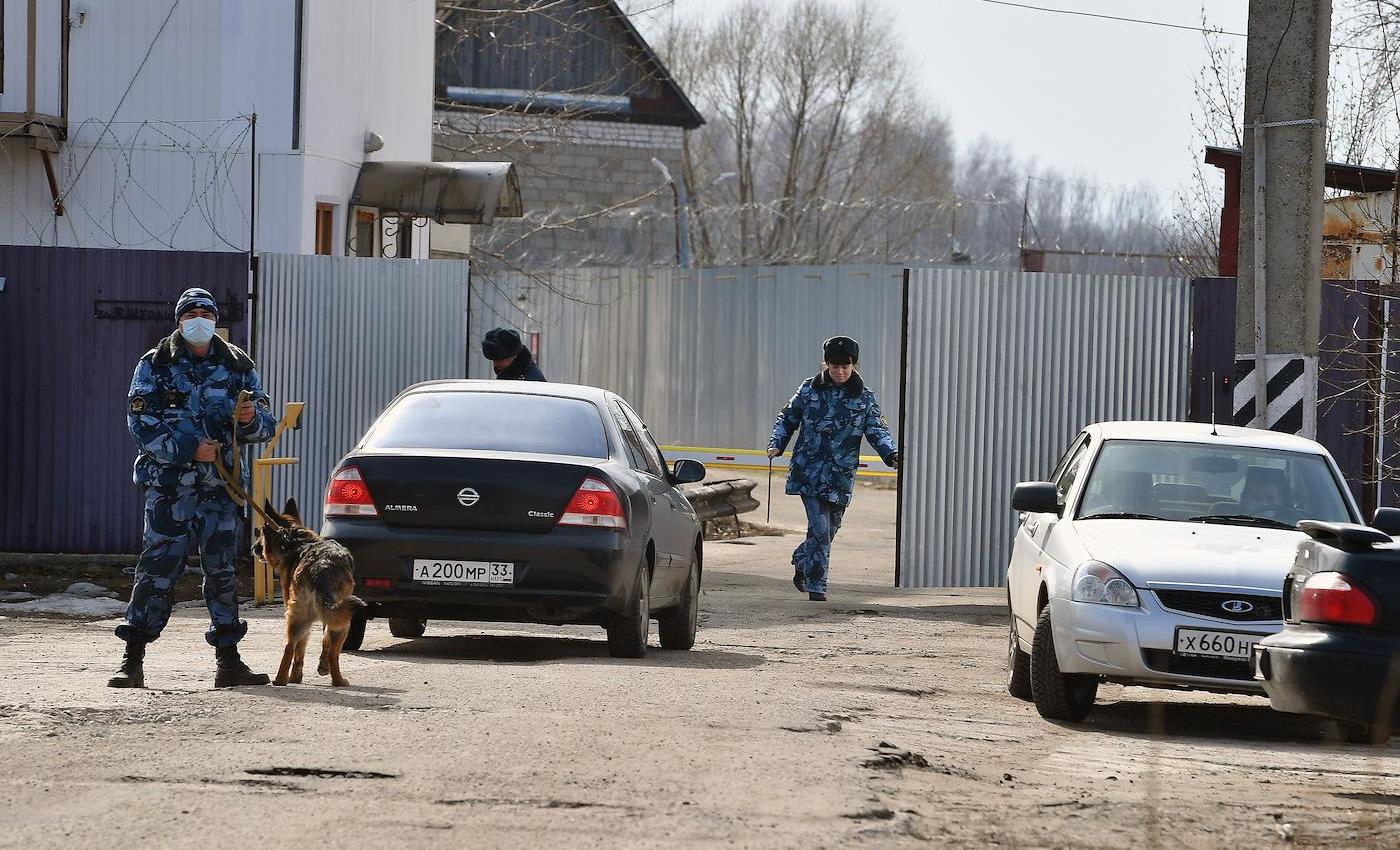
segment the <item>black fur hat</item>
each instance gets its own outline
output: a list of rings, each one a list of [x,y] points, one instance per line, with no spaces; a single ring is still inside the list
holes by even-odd
[[[492,361],[505,359],[517,355],[522,347],[521,338],[517,332],[510,329],[497,327],[485,335],[481,345],[483,356]]]
[[[858,363],[859,357],[859,345],[854,339],[843,336],[835,336],[823,342],[823,358],[826,363],[841,365],[847,362]]]

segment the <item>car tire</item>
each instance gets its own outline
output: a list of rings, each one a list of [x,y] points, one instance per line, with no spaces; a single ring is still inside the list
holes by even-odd
[[[610,656],[618,658],[641,658],[646,655],[651,616],[650,605],[649,570],[644,562],[639,570],[629,603],[626,608],[607,628],[607,643]]]
[[[411,618],[389,618],[389,627],[391,635],[397,638],[412,639],[422,637],[425,633],[427,621],[423,619]]]
[[[1032,698],[1039,714],[1046,719],[1076,722],[1084,720],[1093,708],[1098,686],[1096,677],[1078,674],[1062,674],[1058,666],[1051,625],[1051,612],[1048,604],[1039,612],[1031,656],[1030,675]]]
[[[1008,658],[1008,691],[1013,697],[1025,701],[1033,701],[1031,681],[1031,656],[1020,648],[1014,613],[1010,615]]]
[[[344,642],[342,646],[342,651],[357,651],[361,649],[365,633],[368,617],[358,613],[353,616]]]
[[[681,604],[674,609],[657,617],[661,648],[668,650],[687,651],[693,647],[696,640],[698,616],[698,602],[700,582],[698,552],[692,564],[686,584],[683,590]]]
[[[1391,729],[1385,727],[1347,721],[1337,720],[1335,724],[1338,732],[1343,741],[1353,744],[1360,744],[1379,745],[1384,744],[1389,740]]]

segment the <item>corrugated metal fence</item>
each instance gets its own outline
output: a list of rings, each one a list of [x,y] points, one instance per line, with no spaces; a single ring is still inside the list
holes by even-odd
[[[1190,281],[1183,279],[1114,277],[927,269],[909,272],[903,443],[907,465],[902,474],[898,586],[1002,586],[1017,520],[1009,505],[1010,492],[1016,481],[1044,479],[1078,430],[1091,422],[1119,419],[1186,419],[1190,330]]]
[[[288,434],[277,454],[300,458],[300,465],[277,468],[272,477],[272,493],[276,502],[295,495],[307,519],[319,516],[326,483],[337,460],[356,444],[378,413],[405,387],[424,380],[463,377],[468,270],[465,261],[377,259],[272,254],[262,256],[259,287],[257,356],[266,386],[275,404],[299,400],[307,403],[301,431]]]
[[[136,447],[126,428],[126,398],[137,359],[175,329],[174,304],[182,290],[199,284],[214,292],[221,306],[221,324],[235,343],[244,345],[248,260],[246,254],[8,246],[0,246],[0,398],[0,552],[128,553],[139,551],[142,525],[141,495],[131,480]]]
[[[636,407],[661,442],[672,445],[749,449],[765,447],[775,416],[801,382],[819,370],[821,340],[838,333],[855,337],[861,344],[861,371],[892,421],[899,405],[900,323],[903,269],[897,266],[791,267],[702,269],[585,269],[529,275],[474,272],[471,307],[471,378],[490,378],[490,365],[475,348],[487,330],[502,325],[538,334],[540,362],[550,380],[594,385],[616,391]]]

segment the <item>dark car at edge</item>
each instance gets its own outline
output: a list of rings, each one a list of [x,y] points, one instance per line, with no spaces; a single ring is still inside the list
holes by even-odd
[[[1384,743],[1400,716],[1400,546],[1390,535],[1400,533],[1400,510],[1384,508],[1378,510],[1372,527],[1344,523],[1302,522],[1298,527],[1310,537],[1299,544],[1295,562],[1283,585],[1284,630],[1261,641],[1254,649],[1254,670],[1276,710],[1332,718],[1346,741],[1361,743]]]
[[[429,620],[603,625],[611,655],[640,658],[646,651],[650,620],[656,619],[662,648],[686,650],[694,644],[703,559],[701,525],[678,485],[702,480],[706,470],[696,461],[682,460],[670,468],[644,423],[620,397],[599,388],[557,384],[455,380],[415,384],[394,400],[335,469],[327,490],[322,534],[345,545],[355,557],[357,592],[368,603],[345,644],[353,650],[361,644],[366,619],[386,618],[395,637],[421,637]]]

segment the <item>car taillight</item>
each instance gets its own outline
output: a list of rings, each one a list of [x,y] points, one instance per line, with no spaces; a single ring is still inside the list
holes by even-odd
[[[1319,572],[1308,579],[1299,596],[1298,618],[1307,622],[1366,626],[1373,625],[1378,621],[1379,607],[1371,593],[1350,577],[1338,572]]]
[[[325,516],[346,516],[369,517],[378,516],[378,512],[366,484],[357,468],[352,466],[347,466],[337,471],[331,479],[325,500],[324,511]]]
[[[626,528],[626,517],[623,505],[617,495],[610,486],[599,480],[591,477],[584,480],[570,502],[564,513],[558,521],[558,525],[622,528]]]

